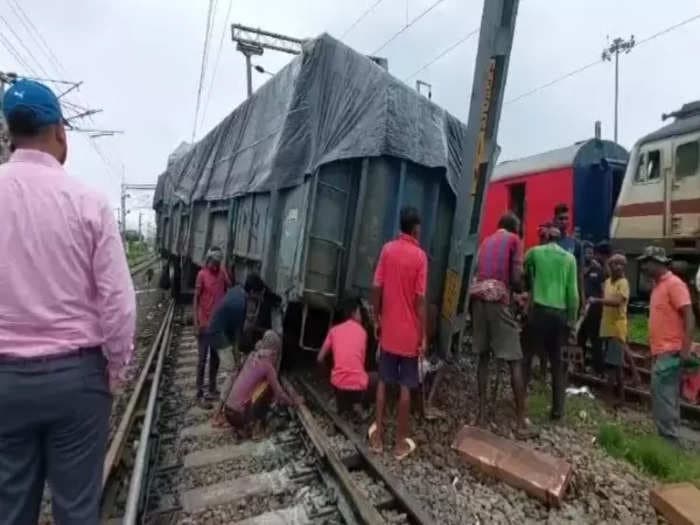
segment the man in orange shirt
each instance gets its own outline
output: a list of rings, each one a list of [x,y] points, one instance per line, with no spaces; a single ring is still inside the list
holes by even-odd
[[[649,341],[653,359],[651,384],[652,402],[652,413],[659,435],[675,443],[678,439],[678,429],[680,422],[680,404],[681,362],[689,357],[692,341],[694,322],[689,291],[685,283],[668,269],[670,261],[663,248],[650,245],[639,259],[643,270],[654,282],[650,303],[649,334]]]
[[[423,355],[426,345],[426,298],[428,258],[420,245],[420,218],[417,208],[403,207],[400,213],[400,233],[397,239],[389,242],[382,248],[374,278],[374,286],[372,298],[375,323],[380,335],[379,380],[377,391],[376,421],[371,426],[368,433],[371,450],[378,452],[382,450],[383,422],[386,383],[400,385],[400,396],[398,408],[396,442],[393,455],[400,461],[416,449],[415,443],[409,436],[410,391],[419,386],[418,358]]]

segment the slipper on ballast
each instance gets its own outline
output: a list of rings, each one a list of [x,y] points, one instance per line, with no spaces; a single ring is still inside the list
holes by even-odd
[[[368,433],[368,439],[370,451],[377,453],[383,453],[383,444],[379,443],[379,444],[374,443],[374,437],[377,432],[377,425],[374,421],[370,427],[369,426]]]
[[[394,456],[397,461],[400,461],[406,458],[416,450],[417,446],[414,440],[410,438],[405,438],[404,441],[408,446],[409,448],[405,451],[399,454],[395,454]]]

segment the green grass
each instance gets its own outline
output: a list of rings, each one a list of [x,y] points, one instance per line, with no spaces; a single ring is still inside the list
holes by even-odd
[[[600,402],[585,395],[566,396],[564,421],[568,426],[578,428],[596,428],[605,419],[605,413],[601,407]],[[533,422],[540,424],[547,422],[549,418],[551,403],[551,390],[538,383],[528,397],[528,415]]]
[[[628,462],[645,474],[664,482],[678,482],[685,481],[693,483],[700,488],[700,453],[693,451],[685,451],[677,449],[656,434],[651,422],[640,422],[633,424],[624,424],[616,421],[613,415],[605,410],[599,399],[591,399],[586,396],[567,396],[564,420],[567,427],[589,432],[597,437],[597,442],[604,451],[611,456]],[[528,398],[528,413],[531,420],[537,424],[544,424],[548,422],[551,403],[551,389],[538,383]]]
[[[601,425],[598,432],[598,441],[600,445],[608,454],[619,459],[624,459],[645,473],[666,482],[678,482],[685,481],[693,483],[700,488],[700,454],[677,449],[659,436],[616,423],[607,422]]]
[[[128,241],[127,261],[130,266],[142,259],[148,252],[148,248],[146,244],[141,242],[132,241]]]
[[[631,314],[629,317],[629,340],[634,343],[648,345],[648,315],[641,313],[639,314]],[[700,341],[700,327],[697,322],[696,324],[694,341]]]

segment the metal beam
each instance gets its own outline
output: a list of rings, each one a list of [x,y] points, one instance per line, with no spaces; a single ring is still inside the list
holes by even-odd
[[[255,54],[262,54],[262,49],[270,49],[296,55],[301,53],[302,46],[305,40],[242,25],[238,24],[232,24],[232,38],[234,42],[247,46],[254,49],[257,48],[261,51]]]
[[[517,15],[519,0],[484,0],[478,47],[467,124],[467,135],[463,152],[463,171],[457,185],[457,196],[443,297],[441,313],[440,349],[443,356],[448,353],[455,335],[462,332],[465,323],[467,290],[473,266],[465,272],[466,259],[476,253],[479,227],[483,206],[483,196],[495,162],[498,150],[496,141]]]

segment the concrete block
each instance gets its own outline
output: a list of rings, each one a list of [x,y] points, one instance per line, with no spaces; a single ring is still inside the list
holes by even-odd
[[[654,509],[659,513],[668,521],[670,525],[700,525],[700,490],[690,483],[678,483],[658,487],[650,491],[650,502]]]
[[[302,505],[292,507],[269,512],[237,522],[233,525],[309,525],[311,521]]]
[[[520,489],[550,505],[559,506],[572,476],[572,466],[565,461],[526,447],[482,429],[465,425],[456,436],[452,446],[466,461],[484,472]]]
[[[230,431],[230,429],[213,427],[209,421],[182,429],[179,435],[180,439],[191,437],[213,436],[223,434]]]
[[[218,505],[227,504],[250,497],[271,495],[285,491],[293,484],[289,479],[285,471],[281,469],[274,471],[250,475],[204,487],[197,488],[184,492],[181,496],[181,504],[184,511],[188,513],[195,512]]]
[[[232,444],[194,452],[187,454],[183,459],[183,464],[185,468],[194,468],[226,461],[248,457],[254,457],[273,456],[280,451],[271,440],[266,440],[259,442],[245,441],[239,444]]]

